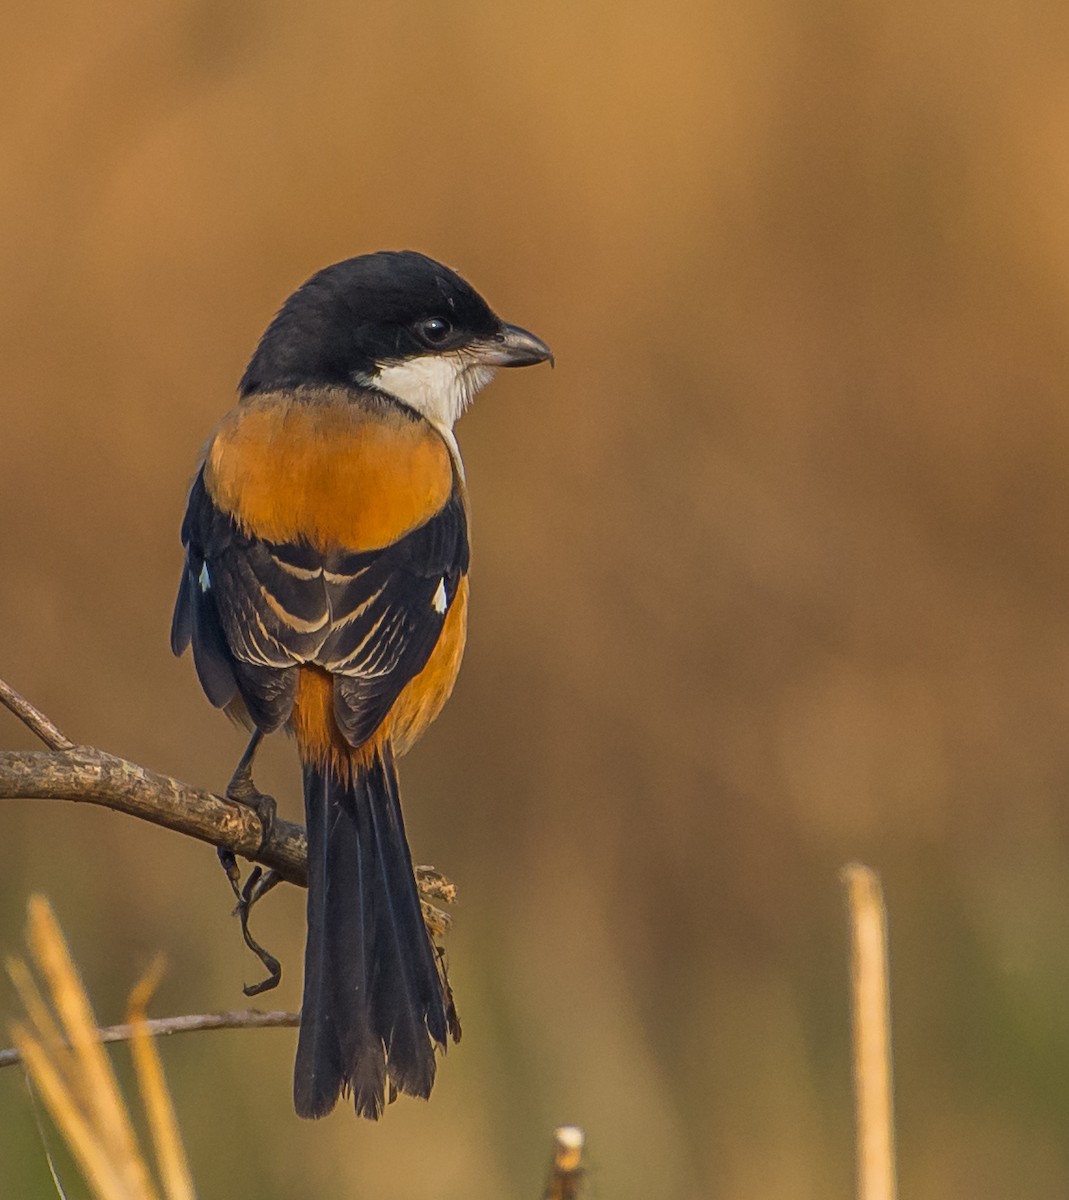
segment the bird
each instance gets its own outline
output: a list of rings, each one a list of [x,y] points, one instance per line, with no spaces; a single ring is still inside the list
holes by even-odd
[[[428,1099],[448,1033],[459,1025],[422,915],[400,803],[396,763],[440,712],[454,685],[465,646],[469,587],[469,503],[455,423],[498,370],[554,361],[548,345],[531,332],[501,320],[474,288],[453,270],[416,251],[381,251],[339,261],[315,273],[284,302],[262,336],[239,383],[237,402],[211,435],[190,489],[181,534],[185,558],[172,621],[171,648],[179,656],[191,645],[196,674],[209,702],[246,722],[253,734],[227,792],[235,798],[274,803],[251,785],[253,756],[263,736],[284,728],[293,734],[301,765],[308,848],[307,939],[293,1097],[299,1117],[322,1118],[348,1095],[359,1115],[376,1120],[396,1092]],[[258,807],[265,829],[272,813]]]

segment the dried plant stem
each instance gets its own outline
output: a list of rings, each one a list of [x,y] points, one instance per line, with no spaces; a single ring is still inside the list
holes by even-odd
[[[58,728],[54,723],[6,682],[0,679],[0,702],[19,718],[41,740],[53,750],[66,750],[72,748],[73,744]]]
[[[576,1126],[561,1126],[555,1130],[553,1155],[549,1179],[544,1195],[544,1200],[574,1200],[578,1197],[582,1174],[585,1137],[583,1130]]]
[[[164,1196],[169,1200],[195,1200],[195,1191],[175,1109],[165,1079],[161,1058],[147,1018],[147,1005],[162,976],[164,962],[158,957],[149,973],[138,983],[129,999],[127,1015],[132,1031],[132,1052],[144,1109],[151,1134]]]
[[[253,809],[94,748],[73,745],[42,712],[0,679],[0,701],[51,748],[46,751],[0,751],[0,799],[58,799],[102,805],[235,853],[274,871],[279,879],[307,887],[307,840],[302,827],[277,818],[265,843],[259,821]],[[456,899],[456,887],[432,866],[414,868],[425,923],[436,946],[450,927],[452,919],[432,902],[450,903]],[[249,1013],[188,1015],[165,1022],[149,1022],[150,1032],[168,1033],[192,1029],[298,1024],[296,1015]],[[104,1040],[124,1040],[131,1036],[127,1027],[104,1031]],[[0,1052],[0,1067],[14,1061],[13,1050]]]
[[[12,1025],[12,1034],[36,1087],[79,1164],[92,1192],[101,1200],[158,1200],[146,1163],[139,1152],[136,1136],[113,1069],[96,1036],[91,1006],[51,908],[42,897],[30,898],[27,942],[31,959],[45,986],[42,992],[25,961],[10,959],[7,968],[28,1016]]]
[[[847,895],[851,938],[851,972],[853,1047],[856,1116],[857,1200],[896,1200],[896,1183],[894,1152],[892,1080],[886,912],[879,877],[868,867],[852,863],[843,869],[842,876]]]
[[[278,819],[268,842],[259,852],[260,824],[253,811],[203,789],[197,788],[94,748],[81,746],[62,751],[0,751],[0,799],[59,799],[100,805],[235,852],[276,870],[288,883],[306,884],[306,844],[302,827]]]
[[[73,745],[47,717],[0,679],[0,701],[51,748],[47,751],[0,751],[0,799],[58,799],[104,806],[228,850],[272,869],[284,880],[302,887],[307,885],[307,845],[303,827],[277,818],[267,841],[261,848],[262,830],[252,809],[92,747]],[[432,867],[416,867],[417,882],[424,899],[451,903],[455,896],[455,887]],[[424,914],[436,935],[450,926],[448,916],[424,903]]]
[[[214,1013],[192,1014],[147,1020],[144,1024],[148,1034],[155,1037],[202,1030],[248,1028],[289,1028],[299,1026],[299,1013],[284,1011],[261,1011],[249,1009]],[[98,1029],[96,1033],[102,1043],[130,1041],[135,1033],[134,1025],[125,1023]],[[0,1050],[0,1069],[22,1061],[18,1050],[13,1048]]]

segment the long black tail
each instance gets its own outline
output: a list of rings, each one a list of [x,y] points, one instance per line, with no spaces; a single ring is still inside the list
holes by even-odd
[[[376,1120],[382,1113],[386,1082],[400,1092],[428,1098],[435,1078],[435,1044],[445,1047],[448,1026],[455,1020],[422,915],[400,809],[396,772],[388,747],[368,766],[344,781],[326,768],[305,765],[304,786],[308,843],[308,924],[303,1001],[294,1080],[294,1098],[297,1115],[315,1118],[331,1112],[340,1095],[351,1090],[357,1114]]]

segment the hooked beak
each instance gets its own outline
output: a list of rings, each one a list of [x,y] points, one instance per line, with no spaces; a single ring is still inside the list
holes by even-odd
[[[553,353],[543,341],[533,334],[517,326],[503,324],[499,332],[479,346],[478,361],[492,367],[521,367],[548,361],[552,367],[554,363]]]

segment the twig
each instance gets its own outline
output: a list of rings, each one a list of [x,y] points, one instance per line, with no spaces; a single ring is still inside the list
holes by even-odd
[[[47,751],[0,751],[0,799],[57,799],[95,804],[131,815],[161,827],[182,833],[270,868],[278,878],[300,886],[307,886],[307,840],[301,826],[276,818],[265,841],[258,816],[252,808],[157,773],[96,748],[73,745],[46,716],[1,680],[0,700],[33,731],[54,748]],[[436,948],[452,923],[450,917],[430,901],[453,902],[456,888],[431,866],[414,868],[424,920]],[[261,953],[242,919],[243,934],[251,948]],[[443,986],[448,987],[444,958],[439,957]]]
[[[145,1024],[149,1034],[155,1037],[187,1032],[216,1029],[253,1028],[279,1028],[298,1027],[299,1013],[280,1011],[237,1010],[228,1012],[193,1014],[148,1020]],[[134,1033],[134,1025],[125,1023],[98,1029],[97,1034],[101,1042],[108,1043],[131,1040]],[[0,1069],[21,1062],[21,1055],[16,1048],[0,1050]]]
[[[842,877],[847,893],[851,935],[851,977],[853,1024],[853,1056],[856,1114],[857,1200],[896,1200],[893,1124],[893,1110],[886,914],[879,877],[869,868],[857,863],[844,867]]]
[[[14,689],[4,681],[0,679],[0,702],[21,720],[41,740],[53,750],[68,750],[74,745],[58,728],[52,721]]]
[[[73,745],[46,716],[0,679],[0,701],[53,749],[46,751],[0,751],[0,799],[57,799],[101,805],[233,852],[275,870],[286,882],[307,887],[307,845],[303,827],[277,818],[267,841],[261,848],[262,828],[252,809],[92,747]],[[437,933],[449,927],[449,916],[425,903],[428,899],[451,903],[455,897],[455,886],[432,867],[419,866],[414,869],[424,902],[424,913]]]
[[[258,851],[261,834],[259,821],[251,809],[92,747],[75,746],[63,751],[0,751],[0,799],[59,799],[101,805],[232,851],[276,870],[288,882],[306,886],[306,845],[303,828],[283,820],[276,821],[268,842]]]
[[[583,1130],[576,1126],[561,1126],[554,1131],[554,1148],[550,1176],[544,1195],[544,1200],[576,1200],[579,1194],[579,1186],[582,1175],[585,1138]]]

